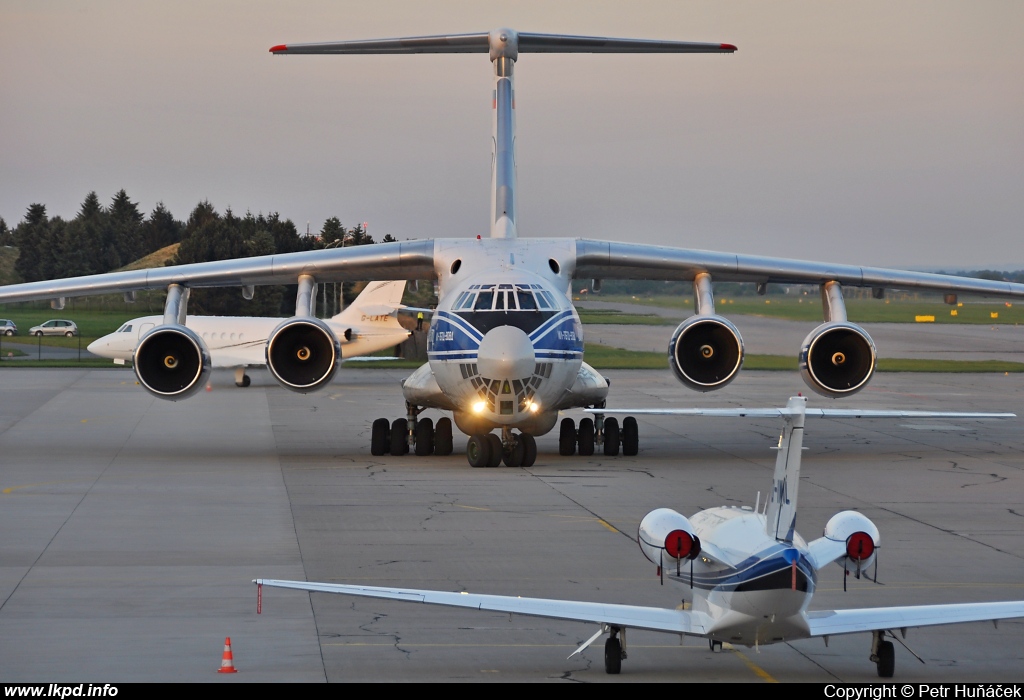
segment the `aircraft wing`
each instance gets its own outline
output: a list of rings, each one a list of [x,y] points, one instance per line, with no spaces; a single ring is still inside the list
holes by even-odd
[[[992,621],[1024,617],[1024,601],[951,604],[814,611],[809,611],[806,616],[809,623],[810,635],[814,637],[901,628],[933,626],[982,621]]]
[[[434,266],[434,240],[416,240],[353,247],[234,259],[17,284],[0,287],[0,303],[58,299],[66,297],[106,294],[152,289],[165,289],[172,284],[181,284],[191,288],[295,284],[300,275],[310,274],[319,282],[331,282],[368,279],[393,280],[434,279],[437,275]]]
[[[711,623],[710,616],[697,612],[637,606],[531,598],[423,590],[264,579],[254,579],[256,585],[365,597],[378,598],[540,617],[612,625],[623,627],[697,636],[704,636]]]
[[[802,284],[820,284],[833,280],[847,286],[928,290],[950,293],[967,293],[989,296],[1016,298],[1024,297],[1024,284],[968,278],[939,274],[826,263],[609,241],[577,239],[574,278],[669,280],[692,281],[698,273],[709,273],[713,281]]]

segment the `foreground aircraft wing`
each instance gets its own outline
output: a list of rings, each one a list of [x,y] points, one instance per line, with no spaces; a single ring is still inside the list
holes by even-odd
[[[696,636],[704,636],[711,623],[710,617],[698,612],[638,606],[477,594],[411,589],[377,587],[266,579],[254,579],[256,585],[354,596],[386,599],[523,615],[609,625]]]
[[[807,616],[811,637],[903,628],[933,626],[984,621],[993,621],[1024,617],[1024,601],[929,605],[818,611],[808,611]]]
[[[821,284],[834,281],[846,286],[927,290],[950,293],[967,293],[987,296],[1024,298],[1024,284],[968,278],[950,275],[836,264],[619,242],[578,239],[576,243],[576,257],[575,278],[693,281],[699,273],[708,273],[713,281],[800,284]]]
[[[942,418],[965,419],[993,419],[1016,418],[1016,413],[925,411],[851,409],[827,409],[806,408],[801,412],[807,417],[834,418]],[[786,408],[609,408],[583,410],[589,413],[644,415],[671,415],[684,416],[769,418],[796,415],[793,410]]]

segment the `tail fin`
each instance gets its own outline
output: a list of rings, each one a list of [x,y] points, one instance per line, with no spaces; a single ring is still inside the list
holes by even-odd
[[[767,534],[782,542],[791,543],[794,537],[804,424],[806,405],[806,397],[790,397],[783,415],[785,422],[780,439],[772,489],[766,509],[766,524]]]
[[[375,281],[369,283],[349,306],[330,320],[337,323],[363,326],[376,324],[391,326],[399,326],[396,313],[401,304],[406,282],[401,280],[395,281]]]

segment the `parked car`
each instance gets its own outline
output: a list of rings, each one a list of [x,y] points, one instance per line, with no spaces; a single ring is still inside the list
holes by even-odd
[[[0,319],[0,334],[8,336],[12,336],[17,334],[17,326],[12,320],[6,319]]]
[[[40,336],[47,335],[63,335],[69,337],[77,335],[78,331],[77,325],[73,321],[67,320],[49,320],[40,325],[32,327],[29,331],[30,335]]]

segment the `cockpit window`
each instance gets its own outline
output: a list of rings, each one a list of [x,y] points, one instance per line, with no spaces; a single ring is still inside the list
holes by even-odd
[[[522,310],[535,310],[538,308],[532,291],[524,289],[519,289],[517,292],[519,307]]]
[[[474,307],[475,310],[492,310],[494,293],[491,289],[487,291],[483,291],[478,295],[476,303]]]

